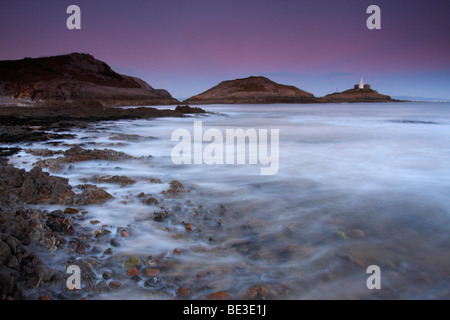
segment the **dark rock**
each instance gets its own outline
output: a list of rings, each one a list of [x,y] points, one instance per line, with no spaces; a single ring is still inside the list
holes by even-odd
[[[72,54],[49,57],[24,59],[20,60],[0,61],[0,91],[3,95],[18,98],[26,98],[49,104],[55,103],[66,105],[88,104],[101,106],[106,105],[155,105],[174,104],[178,102],[165,90],[153,88],[142,80],[137,78],[118,74],[105,63],[88,54],[72,53]]]
[[[145,280],[144,286],[152,289],[157,290],[161,289],[165,287],[165,283],[163,279],[159,277],[154,277],[150,279],[146,281]]]
[[[206,113],[206,111],[200,108],[196,107],[191,107],[187,105],[182,105],[184,106],[178,105],[175,110],[181,113],[186,114],[193,114],[202,113]]]
[[[110,240],[110,242],[111,246],[116,247],[120,247],[120,242],[116,239],[114,238]]]

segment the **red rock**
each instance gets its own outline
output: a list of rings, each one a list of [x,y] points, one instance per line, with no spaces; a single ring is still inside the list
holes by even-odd
[[[112,281],[107,285],[112,289],[119,289],[124,285],[120,282],[116,281]]]
[[[227,300],[232,299],[232,296],[228,293],[225,291],[219,291],[214,293],[206,295],[206,299],[213,300]]]
[[[159,274],[159,270],[150,268],[147,268],[146,271],[146,276],[150,277],[157,276],[155,275]]]
[[[180,287],[179,287],[177,291],[178,296],[182,297],[186,297],[190,295],[191,294],[191,290],[190,288]]]
[[[176,248],[173,250],[173,253],[178,255],[182,253],[182,251],[180,249]]]
[[[141,273],[137,268],[133,267],[134,268],[129,269],[126,274],[126,275],[131,277],[133,276],[137,276],[141,275]]]
[[[68,207],[68,208],[65,209],[64,214],[75,214],[79,213],[79,209],[78,211],[77,209]]]

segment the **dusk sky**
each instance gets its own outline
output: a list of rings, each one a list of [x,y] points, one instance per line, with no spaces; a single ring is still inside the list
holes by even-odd
[[[419,1],[415,0],[229,0],[56,0],[2,0],[0,4],[0,60],[21,59],[25,57],[37,57],[79,52],[89,53],[108,64],[117,72],[142,78],[155,88],[166,88],[174,97],[183,99],[202,92],[222,81],[256,75],[262,75],[282,84],[294,85],[319,97],[337,90],[342,91],[353,87],[361,76],[378,92],[395,96],[407,95],[417,97],[450,98],[450,0]],[[381,8],[381,30],[370,30],[366,27],[367,7],[374,4]],[[81,30],[67,30],[67,7],[73,3],[81,8]]]

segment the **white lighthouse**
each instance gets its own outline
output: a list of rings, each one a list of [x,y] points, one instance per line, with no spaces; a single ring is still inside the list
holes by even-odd
[[[360,79],[359,85],[359,89],[364,89],[364,84],[362,76]]]

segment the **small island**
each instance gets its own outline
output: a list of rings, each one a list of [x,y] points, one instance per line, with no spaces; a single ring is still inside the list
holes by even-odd
[[[320,98],[321,102],[331,103],[354,102],[398,102],[399,100],[392,99],[390,96],[378,93],[377,91],[373,90],[369,84],[364,84],[362,76],[359,84],[355,84],[353,89],[351,89],[341,92],[336,92],[325,96]]]
[[[293,86],[279,84],[265,77],[259,76],[251,76],[247,78],[225,81],[221,82],[216,86],[200,94],[194,96],[184,101],[184,103],[193,104],[255,104],[278,103],[315,103],[320,101],[312,94]]]

